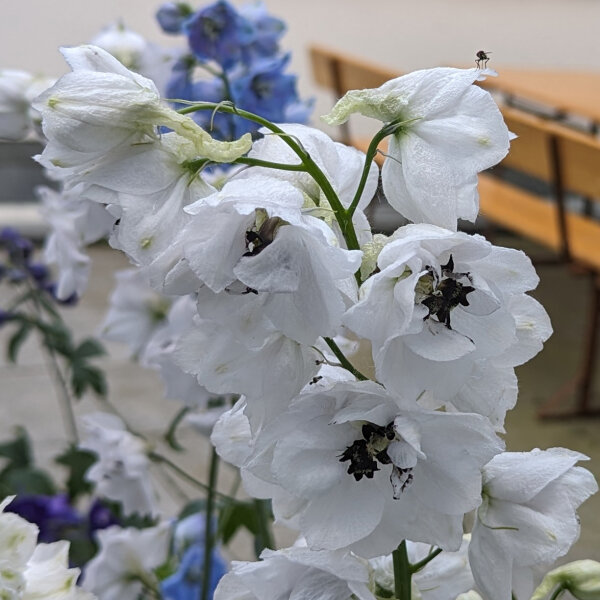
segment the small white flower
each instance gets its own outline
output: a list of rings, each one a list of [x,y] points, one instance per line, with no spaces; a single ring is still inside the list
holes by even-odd
[[[56,84],[37,98],[33,105],[43,116],[43,132],[49,142],[39,160],[52,171],[56,177],[78,181],[85,180],[85,173],[116,150],[157,139],[157,126],[166,126],[192,142],[198,155],[219,162],[229,162],[247,152],[252,145],[249,133],[233,143],[216,141],[189,117],[178,113],[162,103],[157,88],[151,80],[129,70],[105,50],[90,44],[73,48],[62,48],[61,52],[73,70],[59,79]]]
[[[125,26],[122,22],[118,22],[107,26],[90,41],[91,44],[102,48],[111,54],[127,68],[151,79],[162,93],[170,76],[175,57],[175,53],[162,48],[144,39],[141,35]]]
[[[354,112],[389,123],[405,123],[390,137],[388,152],[382,171],[382,181],[385,194],[390,204],[399,212],[413,222],[428,222],[456,231],[458,218],[474,221],[478,212],[477,174],[499,162],[508,152],[510,136],[499,110],[489,93],[471,84],[490,72],[477,69],[437,68],[417,71],[390,81],[375,89],[349,91],[323,119],[330,124],[342,124]]]
[[[284,600],[318,598],[327,598],[327,600],[376,600],[367,587],[368,579],[367,565],[364,561],[348,553],[323,551],[313,551],[300,547],[292,547],[276,551],[264,550],[261,554],[259,562],[233,562],[231,571],[220,580],[214,595],[215,600]]]
[[[157,293],[149,288],[148,284],[143,272],[137,268],[116,272],[115,277],[117,284],[110,297],[110,307],[100,327],[101,336],[105,339],[125,343],[129,345],[132,355],[139,355],[144,349],[151,337],[165,322],[171,303],[171,299]]]
[[[457,410],[473,410],[491,418],[496,426],[501,428],[506,410],[515,403],[512,396],[501,399],[501,406],[492,406],[498,390],[491,389],[496,379],[510,380],[511,372],[507,370],[531,358],[551,333],[550,321],[539,303],[524,293],[537,285],[538,279],[529,259],[517,250],[494,247],[481,236],[449,231],[432,225],[422,224],[404,226],[396,232],[380,252],[377,261],[379,272],[368,278],[361,288],[359,302],[349,309],[342,322],[357,334],[371,341],[378,380],[396,393],[415,398],[428,391],[441,403],[449,400]],[[478,395],[485,390],[480,409],[473,405],[474,389]],[[470,398],[461,403],[460,396],[465,387]],[[496,368],[504,372],[497,377],[488,375]]]
[[[507,600],[513,590],[519,599],[530,597],[535,584],[532,578],[516,571],[530,571],[538,565],[545,565],[564,555],[578,538],[580,528],[576,510],[582,502],[598,490],[598,486],[592,474],[584,468],[575,466],[578,461],[589,459],[585,455],[561,448],[552,448],[545,451],[537,449],[527,453],[523,452],[516,453],[506,452],[495,456],[483,469],[483,502],[478,510],[469,552],[469,559],[477,586],[489,600]]]
[[[83,588],[97,594],[101,600],[137,600],[144,588],[143,580],[158,588],[158,581],[152,571],[158,567],[167,559],[171,534],[171,528],[169,522],[163,522],[154,527],[142,529],[127,528],[123,529],[117,526],[112,526],[97,532],[100,549],[97,555],[87,564]]]
[[[12,141],[17,141],[26,137],[30,130],[29,103],[26,96],[27,91],[33,80],[33,76],[26,72],[18,70],[0,70],[0,139]]]
[[[85,291],[88,283],[90,264],[89,256],[84,252],[84,247],[108,235],[112,229],[115,219],[104,207],[81,197],[81,190],[78,185],[75,189],[58,191],[45,187],[35,188],[41,203],[40,211],[51,229],[45,241],[44,258],[48,264],[56,265],[58,269],[56,296],[63,300],[75,293],[79,296]]]
[[[85,431],[85,437],[80,444],[81,448],[97,453],[98,458],[86,474],[86,478],[96,484],[95,490],[97,494],[122,503],[124,514],[129,515],[135,513],[142,515],[156,514],[156,503],[149,473],[149,461],[145,442],[127,431],[121,419],[114,415],[105,413],[92,413],[81,418]]]
[[[24,573],[26,581],[26,588],[21,600],[94,600],[95,596],[76,585],[80,572],[79,568],[68,568],[69,542],[61,541],[49,544],[40,544],[36,547]]]
[[[373,557],[393,551],[404,538],[438,545],[455,551],[461,544],[463,515],[480,504],[481,467],[503,448],[487,421],[478,415],[459,415],[421,410],[414,404],[397,404],[378,384],[363,381],[339,383],[328,389],[303,394],[293,401],[288,410],[263,428],[255,442],[253,453],[242,467],[242,475],[246,472],[272,486],[276,485],[296,499],[299,527],[312,549],[329,549],[347,548],[365,557]],[[273,498],[274,511],[281,514],[287,510],[278,506],[280,500]]]

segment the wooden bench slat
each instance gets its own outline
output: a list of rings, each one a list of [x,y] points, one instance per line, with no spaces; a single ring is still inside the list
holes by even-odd
[[[556,206],[552,203],[512,185],[484,174],[479,177],[480,205],[481,214],[507,229],[514,231],[555,251],[560,251],[561,244]],[[569,213],[567,219],[571,255],[574,260],[600,272],[600,223],[580,215]]]

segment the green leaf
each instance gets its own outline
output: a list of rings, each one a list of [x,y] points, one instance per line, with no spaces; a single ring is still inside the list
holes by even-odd
[[[60,315],[54,306],[52,300],[50,300],[48,294],[41,292],[37,294],[37,298],[41,305],[54,319],[59,320],[61,319]]]
[[[55,458],[55,462],[64,466],[68,469],[69,473],[66,485],[68,494],[71,501],[82,495],[92,491],[93,485],[85,479],[85,474],[90,467],[97,461],[97,456],[92,452],[81,449],[72,444],[65,452]]]
[[[223,543],[227,544],[237,532],[240,527],[244,527],[256,537],[259,533],[260,527],[257,513],[254,504],[248,501],[236,501],[227,503],[223,506],[219,514],[218,530],[219,530]]]
[[[106,380],[103,371],[96,367],[87,364],[81,361],[76,361],[71,364],[71,387],[76,398],[81,398],[87,389],[90,388],[97,394],[102,397],[106,396],[107,390]]]
[[[99,341],[93,338],[85,338],[74,351],[73,358],[78,360],[85,359],[97,356],[101,356],[106,354],[105,349]]]
[[[0,443],[0,457],[8,458],[10,468],[20,467],[25,468],[30,467],[33,463],[30,440],[25,429],[19,426],[15,430],[15,438],[11,441]]]
[[[74,349],[70,331],[67,328],[62,322],[58,321],[49,324],[38,320],[36,323],[44,338],[44,344],[51,350],[55,351],[68,359],[72,359],[74,353]]]
[[[2,480],[3,484],[10,488],[12,494],[37,494],[52,495],[56,493],[56,488],[50,476],[42,470],[33,468],[11,468],[5,470],[2,474]]]
[[[7,355],[9,362],[16,363],[18,353],[22,345],[26,340],[32,329],[32,325],[28,321],[23,321],[20,326],[10,338],[7,347]]]

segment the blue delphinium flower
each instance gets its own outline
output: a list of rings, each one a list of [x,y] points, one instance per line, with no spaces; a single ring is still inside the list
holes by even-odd
[[[253,36],[253,28],[250,22],[239,14],[234,7],[224,0],[219,1],[201,10],[185,21],[183,28],[188,37],[189,45],[196,57],[200,60],[215,60],[225,71],[229,69],[242,59],[244,47],[251,43]]]
[[[202,589],[205,549],[205,515],[201,513],[195,513],[183,519],[176,524],[173,539],[173,551],[179,562],[176,572],[161,582],[161,591],[165,600],[187,600],[191,598],[199,598]],[[211,569],[209,585],[209,598],[212,598],[215,589],[220,579],[228,570],[226,562],[219,552],[217,548],[214,548],[211,557]]]
[[[157,12],[156,17],[161,27],[166,33],[175,34],[183,33],[183,27],[186,20],[193,14],[193,10],[187,4],[178,2],[167,2],[161,6]]]
[[[291,102],[297,102],[298,98],[296,90],[296,76],[283,73],[290,59],[290,54],[273,58],[257,60],[249,70],[241,76],[232,80],[231,85],[232,99],[238,107],[262,116],[269,120],[282,123],[285,119],[285,108]],[[246,131],[236,130],[236,136],[248,131],[252,131],[255,126],[252,122],[245,120],[239,124]]]
[[[187,548],[175,573],[163,581],[161,585],[161,591],[165,600],[187,600],[200,597],[203,582],[204,548],[203,543],[195,543]],[[212,554],[211,569],[209,588],[209,598],[213,597],[214,591],[220,579],[227,571],[227,565],[222,557],[215,548]]]
[[[218,103],[226,101],[275,122],[306,122],[313,103],[300,101],[296,88],[296,76],[284,72],[289,64],[289,54],[284,55],[280,52],[279,41],[286,28],[282,20],[270,15],[262,2],[248,4],[238,10],[224,0],[218,1],[188,16],[191,9],[186,5],[170,2],[165,4],[159,9],[157,17],[164,30],[171,33],[182,32],[188,36],[190,54],[179,60],[174,67],[171,81],[167,89],[167,96],[173,100],[179,100]],[[232,140],[247,132],[257,135],[259,125],[236,115],[209,111],[197,111],[191,114],[195,121],[217,139]]]
[[[286,31],[285,23],[281,20],[269,14],[263,2],[256,2],[242,6],[239,11],[241,15],[247,19],[252,25],[253,29],[253,37],[251,42],[244,50],[244,62],[249,65],[255,57],[267,57],[276,55],[279,51],[279,40]]]

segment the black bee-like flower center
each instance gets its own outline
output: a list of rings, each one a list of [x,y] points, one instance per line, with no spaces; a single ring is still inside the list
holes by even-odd
[[[340,462],[350,462],[346,473],[353,475],[356,481],[360,481],[363,476],[372,479],[375,472],[379,470],[378,463],[385,465],[390,464],[391,461],[387,453],[387,447],[396,438],[392,422],[385,426],[382,426],[371,423],[367,423],[362,426],[362,438],[355,441],[349,446],[345,450],[340,456]]]
[[[441,266],[441,278],[432,267],[426,267],[427,273],[419,279],[418,290],[424,296],[419,303],[426,306],[429,312],[424,319],[435,317],[440,323],[444,323],[451,330],[450,318],[451,310],[460,305],[469,306],[467,295],[476,289],[472,286],[460,281],[470,281],[470,273],[455,273],[452,254],[447,264]]]

